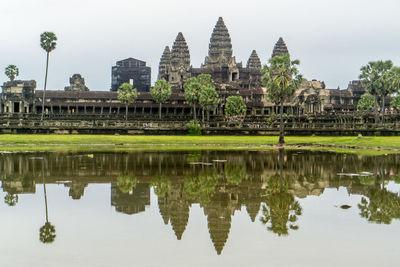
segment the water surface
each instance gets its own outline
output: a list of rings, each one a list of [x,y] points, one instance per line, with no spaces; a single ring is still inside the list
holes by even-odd
[[[189,152],[155,152],[77,154],[69,153],[13,153],[0,155],[1,198],[5,200],[0,205],[1,266],[378,266],[394,266],[398,264],[400,228],[400,155],[372,157],[329,153],[288,151],[282,154],[272,151],[217,152],[213,151]]]

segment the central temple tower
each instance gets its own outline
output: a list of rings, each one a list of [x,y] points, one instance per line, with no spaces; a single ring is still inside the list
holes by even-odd
[[[234,81],[239,79],[239,70],[236,63],[235,57],[233,57],[233,53],[231,39],[227,28],[221,16],[219,18],[213,30],[210,40],[208,56],[205,58],[205,62],[201,68],[206,70],[206,72],[213,73],[213,77],[215,81],[224,83]]]

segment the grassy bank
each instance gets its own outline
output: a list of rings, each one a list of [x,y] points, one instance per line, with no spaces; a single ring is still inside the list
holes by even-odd
[[[99,135],[0,135],[0,151],[120,151],[143,150],[201,150],[208,149],[225,150],[274,149],[274,145],[278,143],[278,137],[272,136],[164,136],[121,136]],[[365,137],[361,138],[353,137],[290,137],[285,137],[287,149],[330,150],[338,152],[371,154],[400,153],[400,137]]]

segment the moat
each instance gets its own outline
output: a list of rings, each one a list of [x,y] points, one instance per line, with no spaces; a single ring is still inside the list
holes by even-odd
[[[1,266],[309,266],[392,266],[398,263],[400,223],[400,155],[370,156],[300,151],[189,151],[183,152],[75,153],[0,153],[1,201],[0,206]]]

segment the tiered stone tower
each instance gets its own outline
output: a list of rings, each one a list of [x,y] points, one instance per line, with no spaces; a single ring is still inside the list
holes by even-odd
[[[159,70],[158,79],[162,79],[163,78],[167,80],[168,80],[168,68],[170,67],[171,63],[171,52],[169,46],[166,46],[160,60],[159,66]]]
[[[289,55],[289,52],[287,47],[283,39],[282,40],[281,36],[275,45],[273,51],[271,58],[272,56],[272,58],[276,56],[281,56],[286,54]]]
[[[233,55],[231,39],[227,28],[221,16],[217,22],[215,26],[212,34],[210,39],[209,50],[208,56],[205,58],[205,62],[202,68],[207,70],[208,72],[212,72],[214,77],[213,78],[218,82],[228,82],[238,80],[239,76],[239,70],[238,70],[235,58]]]
[[[183,84],[186,79],[190,77],[190,68],[191,70],[190,61],[190,55],[189,51],[188,46],[182,33],[179,32],[173,45],[171,53],[171,61],[169,75],[169,82],[173,85],[178,85],[183,88]]]
[[[262,68],[260,59],[257,54],[256,50],[253,50],[247,62],[247,66],[246,66],[248,69],[259,70]]]

